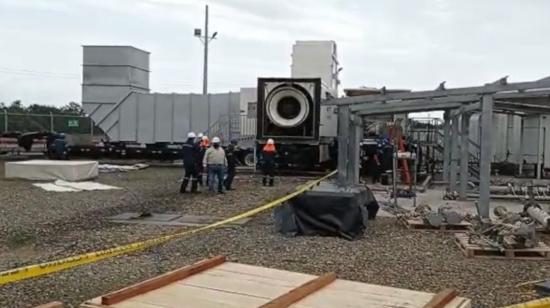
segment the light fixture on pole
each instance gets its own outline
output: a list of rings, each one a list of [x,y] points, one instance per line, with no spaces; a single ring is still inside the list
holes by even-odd
[[[205,96],[208,92],[208,46],[210,41],[216,38],[218,32],[214,32],[212,36],[209,36],[208,29],[209,20],[208,19],[208,5],[206,5],[205,10],[205,20],[204,35],[202,35],[202,29],[198,28],[194,28],[194,36],[200,39],[204,46],[204,53],[203,76],[203,93]]]

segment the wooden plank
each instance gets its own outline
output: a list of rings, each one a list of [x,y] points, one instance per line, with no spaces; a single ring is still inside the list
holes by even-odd
[[[268,276],[262,276],[222,271],[215,268],[194,276],[175,283],[200,288],[215,289],[219,291],[236,293],[265,298],[269,300],[287,292],[311,280],[311,278],[306,278],[299,276],[290,281],[274,279]]]
[[[410,219],[408,220],[404,219],[399,220],[409,229],[412,231],[434,231],[452,233],[467,232],[472,225],[468,221],[463,221],[458,224],[451,224],[443,223],[439,226],[433,226],[426,224],[421,220],[415,219]]]
[[[160,288],[174,282],[196,274],[225,262],[226,258],[225,256],[218,256],[209,259],[203,260],[191,265],[164,274],[153,278],[105,295],[102,298],[101,303],[104,305],[110,305],[118,303],[122,301],[143,293]]]
[[[164,308],[173,307],[189,307],[212,308],[256,308],[270,299],[266,298],[257,297],[215,289],[201,288],[179,284],[171,284],[164,287],[129,299],[109,307],[118,308],[147,308],[160,307]]]
[[[446,289],[436,294],[423,308],[443,308],[450,302],[455,298],[457,297],[457,293],[455,290],[451,289]]]
[[[52,302],[45,304],[34,307],[35,308],[62,308],[64,307],[63,303],[58,301],[53,301],[55,302]]]
[[[226,262],[219,266],[214,269],[218,270],[239,273],[258,276],[263,277],[268,277],[272,279],[287,281],[296,281],[296,279],[302,280],[300,279],[310,280],[315,278],[318,276],[307,274],[283,270],[264,267],[245,264],[229,262]]]
[[[287,293],[280,296],[261,306],[261,308],[285,308],[297,302],[318,290],[328,285],[337,279],[335,273],[327,273],[315,279],[311,280],[304,284],[292,290]]]
[[[357,307],[399,307],[404,308],[421,307],[430,300],[433,294],[429,293],[376,285],[338,279],[333,283],[313,294],[305,298],[291,307],[296,308],[314,307],[319,308],[346,307],[350,308]]]
[[[407,308],[420,308],[430,301],[434,294],[425,292],[363,283],[338,279],[333,283],[291,306],[293,308],[331,308],[336,307],[359,308],[367,307],[372,308],[394,307]],[[445,308],[470,308],[470,300],[458,297],[449,303]]]

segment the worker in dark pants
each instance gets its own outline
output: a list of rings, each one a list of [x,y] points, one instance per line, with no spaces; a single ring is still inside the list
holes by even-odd
[[[227,170],[225,182],[224,182],[226,190],[232,190],[233,188],[231,187],[236,171],[236,167],[237,161],[236,152],[238,149],[238,144],[237,140],[233,139],[230,143],[226,150],[227,166]]]
[[[191,193],[197,193],[198,178],[197,165],[197,160],[200,159],[200,150],[199,146],[195,142],[196,136],[194,132],[190,132],[187,139],[186,143],[183,144],[182,148],[184,169],[185,173],[180,189],[180,193],[186,193],[186,190],[190,180],[191,182]]]
[[[227,161],[226,157],[225,152],[221,146],[221,140],[217,137],[212,138],[212,147],[208,148],[205,153],[203,161],[203,166],[205,166],[208,171],[209,176],[208,181],[209,191],[213,193],[214,191],[214,185],[217,178],[218,184],[218,193],[223,194],[223,177],[224,171],[227,166]]]
[[[68,159],[67,154],[66,145],[65,134],[61,133],[59,134],[55,133],[51,133],[47,138],[47,142],[48,158],[52,159],[61,160]]]
[[[266,144],[263,148],[261,152],[261,158],[260,158],[262,165],[263,176],[262,181],[263,186],[266,186],[269,180],[269,186],[274,186],[275,159],[276,153],[275,144],[274,140],[270,138]]]
[[[202,163],[206,150],[208,147],[208,137],[203,135],[204,134],[200,133],[198,135],[197,144],[199,148],[200,153],[199,156],[200,156],[198,161],[197,162],[198,182],[201,187],[204,185],[203,175],[205,171]]]

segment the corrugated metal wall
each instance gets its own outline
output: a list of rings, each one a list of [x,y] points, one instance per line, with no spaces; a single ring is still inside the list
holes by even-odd
[[[107,135],[112,142],[120,141],[144,143],[173,142],[184,142],[189,131],[202,132],[217,135],[227,141],[240,133],[239,128],[233,129],[232,118],[240,119],[240,93],[229,93],[204,95],[194,94],[149,94],[149,52],[129,46],[83,46],[83,70],[82,101],[83,109]]]
[[[239,103],[240,97],[239,93],[212,94],[208,95],[188,94],[164,94],[156,93],[150,94],[133,92],[112,108],[103,118],[98,120],[97,124],[102,128],[112,141],[135,142],[149,144],[163,142],[171,143],[176,142],[184,142],[187,138],[187,132],[205,132],[212,136],[217,135],[226,141],[234,137],[239,132],[231,132],[229,123],[231,116],[239,117]]]
[[[499,162],[506,161],[513,163],[519,163],[521,155],[521,117],[516,115],[500,114],[493,114],[493,120],[492,118],[494,140],[493,145],[493,162]],[[470,139],[480,145],[480,129],[479,114],[475,114],[471,116],[469,131]],[[479,150],[474,146],[470,144],[470,152],[474,153]]]

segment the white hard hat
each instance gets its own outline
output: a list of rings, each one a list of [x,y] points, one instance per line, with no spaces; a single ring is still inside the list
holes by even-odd
[[[267,145],[268,144],[272,145],[275,144],[274,140],[271,138],[270,137],[267,141]]]
[[[212,140],[212,143],[220,143],[220,139],[218,137],[214,137]]]
[[[189,138],[196,138],[196,134],[193,132],[189,132],[187,136]]]
[[[203,137],[203,133],[199,133],[198,136],[198,138],[202,138]]]

